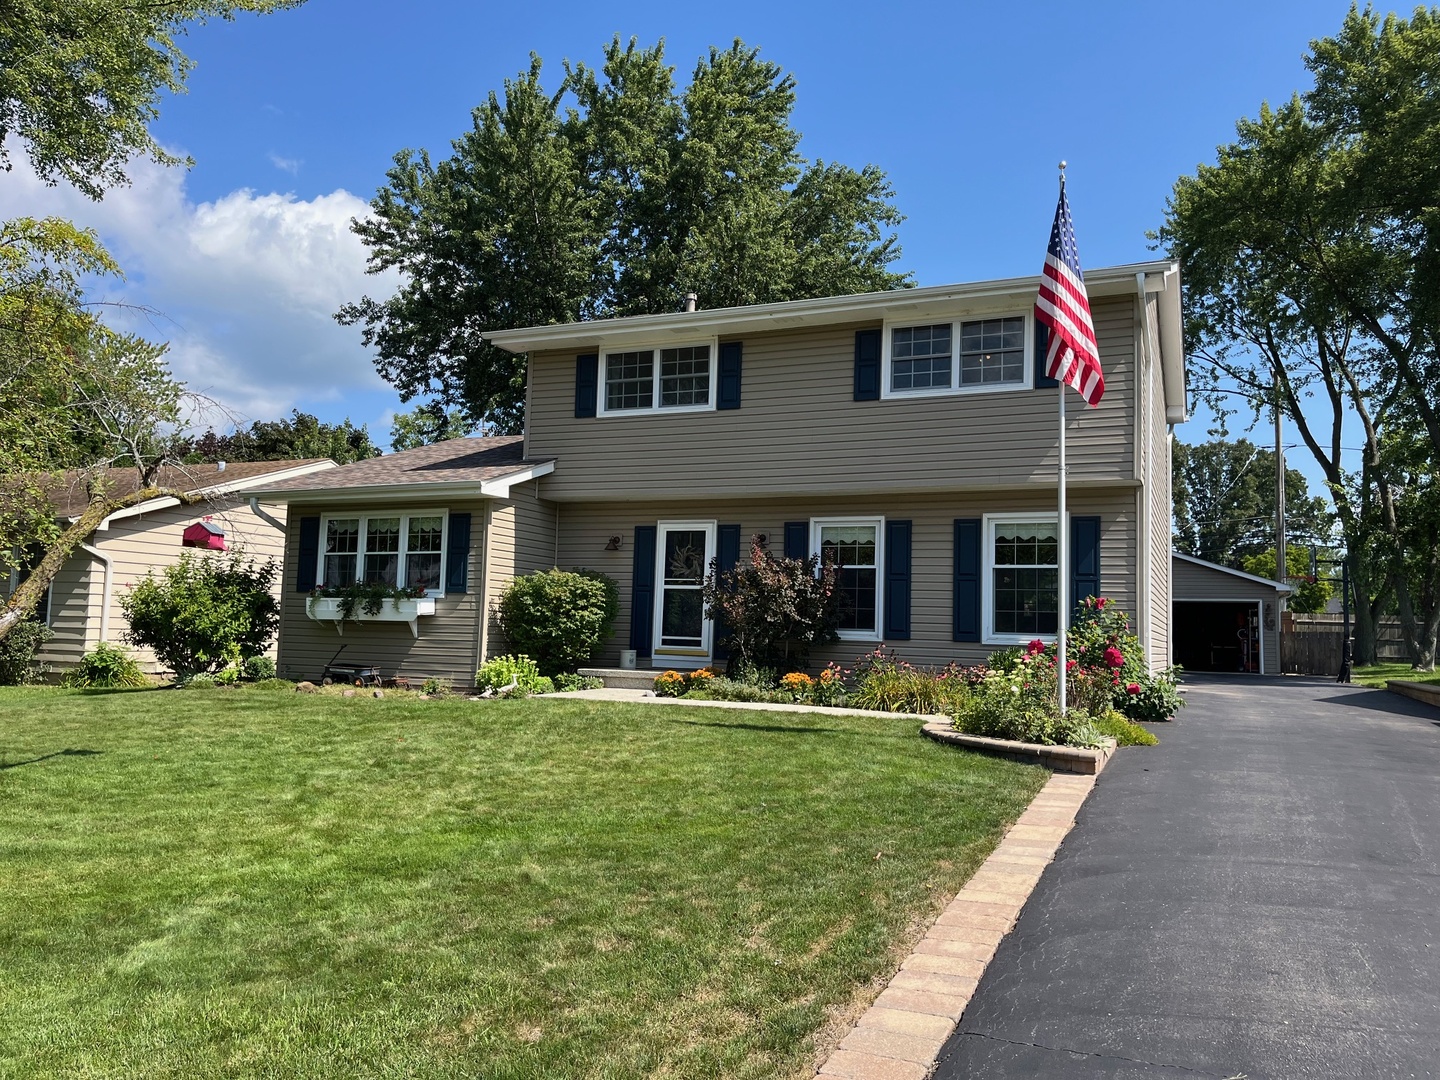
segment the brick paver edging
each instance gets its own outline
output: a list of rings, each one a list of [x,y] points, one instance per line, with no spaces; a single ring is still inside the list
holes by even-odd
[[[1055,771],[1095,775],[1103,769],[1117,747],[1112,739],[1104,749],[1094,749],[1043,745],[963,734],[954,730],[949,720],[928,720],[922,727],[922,734],[934,740],[1025,762],[1040,764]]]
[[[1076,813],[1095,784],[1095,775],[1054,774],[992,853],[939,916],[893,978],[817,1072],[820,1077],[853,1080],[922,1080],[929,1075],[937,1056],[962,1015],[1001,939],[1014,925],[1022,908],[1074,821]]]
[[[1406,680],[1387,680],[1386,687],[1390,691],[1433,706],[1440,707],[1440,685]]]

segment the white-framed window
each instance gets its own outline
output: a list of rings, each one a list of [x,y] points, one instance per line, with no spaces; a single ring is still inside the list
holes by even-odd
[[[843,640],[879,640],[883,606],[883,551],[884,517],[842,518],[817,518],[811,520],[811,550],[820,554],[822,562],[834,564],[838,569],[837,587],[847,601],[838,633]]]
[[[637,348],[603,352],[600,368],[601,380],[597,413],[601,416],[644,413],[713,410],[715,406],[717,341]]]
[[[47,627],[52,626],[52,603],[54,587],[54,579],[47,584],[42,595],[32,611],[32,617]],[[23,580],[19,566],[12,566],[8,576],[8,587],[3,596],[7,599],[15,593]],[[27,575],[39,562],[44,552],[38,548],[31,551],[32,557],[25,560],[17,548],[15,555],[17,561],[23,561]]]
[[[359,582],[384,584],[399,588],[424,588],[426,596],[444,596],[445,555],[448,536],[448,513],[443,510],[416,510],[357,514],[338,514],[322,516],[317,581],[325,587],[343,587]]]
[[[882,337],[882,397],[922,396],[1027,389],[1033,384],[1030,362],[1033,318],[1025,313],[1005,313],[972,318],[926,322],[886,323]]]
[[[996,513],[984,516],[983,640],[991,644],[1023,644],[1035,639],[1053,640],[1057,633],[1059,608],[1058,527],[1055,513]]]

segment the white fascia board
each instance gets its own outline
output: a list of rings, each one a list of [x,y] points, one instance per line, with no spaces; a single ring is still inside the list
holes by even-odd
[[[1289,594],[1294,591],[1293,587],[1287,584],[1217,564],[1186,554],[1172,550],[1171,554],[1173,559],[1179,559],[1191,564],[1271,587],[1281,594]],[[1172,597],[1179,603],[1180,597]],[[1176,590],[1172,587],[1172,593]]]
[[[255,475],[241,479],[212,485],[189,492],[193,497],[208,497],[245,491],[267,484],[295,478],[339,467],[332,459],[287,468],[273,472]]]
[[[1178,264],[1173,264],[1161,275],[1165,287],[1159,291],[1158,303],[1161,364],[1166,421],[1171,424],[1184,422],[1189,419],[1184,351],[1181,285]]]
[[[549,348],[600,348],[637,340],[688,340],[736,333],[747,330],[772,330],[923,315],[927,311],[965,302],[1022,298],[1037,294],[1041,278],[1034,276],[725,308],[588,321],[495,331],[483,335],[487,341],[515,354]],[[1089,297],[1118,296],[1132,292],[1136,273],[1165,276],[1177,266],[1166,259],[1087,271],[1085,281]]]
[[[508,499],[513,486],[553,473],[556,464],[553,460],[538,463],[523,470],[492,480],[482,482],[480,486],[481,493],[488,497]]]
[[[181,505],[181,499],[174,496],[162,496],[144,501],[116,511],[105,518],[96,526],[96,531],[102,531],[107,530],[113,521],[139,516],[146,513]]]

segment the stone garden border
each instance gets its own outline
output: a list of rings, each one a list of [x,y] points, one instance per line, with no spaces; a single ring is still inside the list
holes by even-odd
[[[1116,750],[1116,743],[1108,739],[1109,745],[1100,749],[1089,749],[1028,743],[965,734],[955,731],[948,720],[929,720],[921,728],[922,735],[937,741],[1028,763],[1043,765],[1053,771],[1098,776]]]

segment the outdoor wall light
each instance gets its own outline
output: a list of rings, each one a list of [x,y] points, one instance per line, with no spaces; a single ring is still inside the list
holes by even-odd
[[[611,535],[608,540],[604,550],[609,551],[617,551],[621,549],[622,537],[619,535]]]
[[[767,534],[761,533],[753,535],[753,542],[762,549],[766,548],[768,544],[768,538]]]

